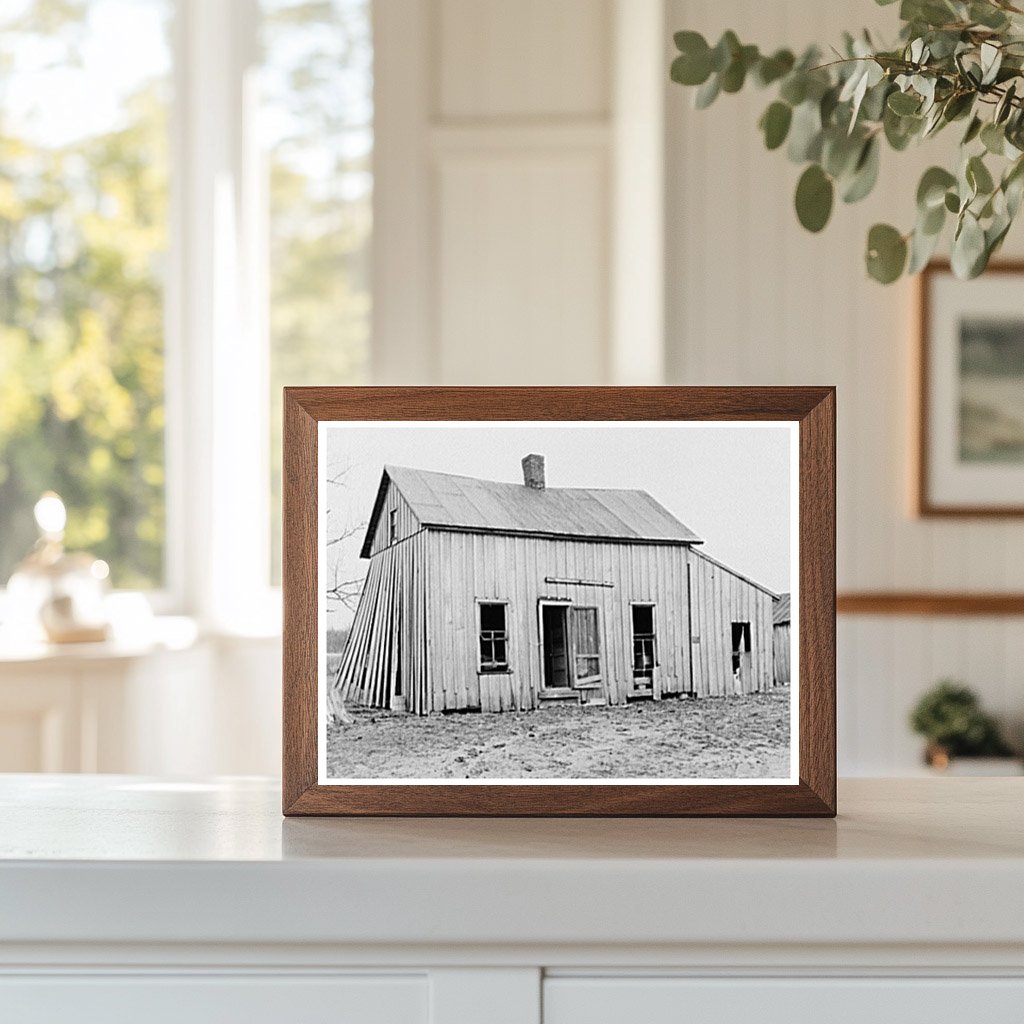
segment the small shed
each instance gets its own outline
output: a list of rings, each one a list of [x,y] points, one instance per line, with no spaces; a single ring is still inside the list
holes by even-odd
[[[773,615],[773,678],[776,685],[788,684],[791,680],[791,593],[783,593],[776,599]]]
[[[774,593],[699,551],[703,540],[643,490],[546,487],[543,456],[523,458],[523,483],[508,483],[395,466],[384,467],[361,553],[371,564],[333,685],[332,699],[416,712],[527,710],[548,704],[621,705],[632,700],[764,691],[771,687],[771,628]]]

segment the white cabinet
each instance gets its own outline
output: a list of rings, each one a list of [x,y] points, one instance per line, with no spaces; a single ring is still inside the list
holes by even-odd
[[[795,1024],[812,1021],[816,1024],[962,1024],[966,1021],[983,1021],[987,1024],[1019,1024],[1024,1018],[1024,979],[974,978],[921,979],[820,977],[812,978],[720,978],[620,977],[551,977],[544,983],[544,1024],[734,1024],[741,1021],[756,1021],[760,1024]]]
[[[567,1024],[1019,1024],[1024,1023],[1024,803],[1019,779],[945,778],[840,781],[838,820],[609,820],[281,819],[279,786],[260,780],[37,775],[0,777],[0,1023],[33,1024],[68,1021],[103,1024]]]
[[[61,1020],[79,1024],[117,1024],[144,1020],[145,1024],[319,1024],[428,1024],[428,983],[425,974],[413,976],[348,976],[320,977],[286,976],[209,976],[59,977],[0,979],[0,1018],[21,1024],[52,1024]]]

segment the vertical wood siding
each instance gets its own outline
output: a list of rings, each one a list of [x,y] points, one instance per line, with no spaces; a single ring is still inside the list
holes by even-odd
[[[336,698],[382,708],[402,705],[395,698],[400,696],[407,710],[421,715],[431,710],[430,688],[431,668],[427,642],[427,576],[425,533],[420,531],[373,555],[347,642],[333,685]]]
[[[518,710],[537,707],[543,683],[539,623],[540,600],[570,601],[577,606],[598,608],[602,675],[609,704],[624,704],[632,688],[632,639],[630,602],[648,602],[656,605],[659,663],[655,674],[660,695],[689,691],[689,654],[685,548],[681,546],[616,543],[427,530],[430,565],[438,567],[430,590],[429,633],[435,645],[434,709]],[[477,601],[507,601],[509,673],[478,673]],[[609,587],[544,582],[546,577],[614,583]]]
[[[420,523],[411,508],[395,486],[389,482],[383,507],[377,523],[371,546],[371,556],[376,554],[388,546],[390,541],[389,532],[390,514],[393,509],[397,511],[396,525],[397,529],[396,542],[404,540],[416,533],[420,528]]]
[[[777,685],[791,682],[791,623],[784,623],[774,627],[774,680]]]
[[[772,624],[774,600],[771,594],[750,583],[701,553],[698,549],[690,549],[691,590],[693,614],[694,690],[699,697],[768,690],[772,684]],[[732,666],[732,626],[734,622],[748,622],[750,626],[752,665],[751,678],[744,683],[735,680]]]
[[[537,708],[544,682],[539,617],[540,602],[547,600],[597,608],[602,680],[607,703],[623,705],[634,692],[632,604],[653,604],[657,655],[653,679],[654,698],[690,692],[703,696],[767,690],[772,684],[772,596],[706,557],[683,546],[554,539],[425,529],[375,553],[334,685],[340,698],[378,707],[404,706],[413,713],[478,709],[489,712]],[[483,600],[506,604],[508,672],[479,672],[478,605]],[[750,678],[738,686],[732,672],[732,622],[750,623],[752,666]],[[585,582],[546,583],[547,578]]]

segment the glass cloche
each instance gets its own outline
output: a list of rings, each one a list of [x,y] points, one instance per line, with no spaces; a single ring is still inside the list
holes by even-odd
[[[78,643],[104,641],[109,635],[109,625],[105,605],[109,588],[107,563],[84,552],[69,553],[64,550],[63,539],[66,522],[66,509],[60,497],[51,491],[41,495],[33,510],[40,535],[33,549],[18,566],[8,583],[7,598],[9,614],[8,628],[16,623],[28,633],[22,639],[46,639],[53,643]]]

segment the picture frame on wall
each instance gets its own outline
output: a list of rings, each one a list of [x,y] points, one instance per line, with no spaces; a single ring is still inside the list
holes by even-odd
[[[955,277],[947,262],[933,262],[920,275],[918,299],[917,389],[918,393],[915,490],[915,511],[921,517],[1024,517],[1024,309],[1020,300],[1024,286],[1024,263],[1003,262],[990,264],[982,277],[964,282]]]
[[[829,387],[773,388],[303,388],[285,388],[283,501],[284,699],[283,811],[287,815],[667,816],[712,815],[833,816],[835,812],[835,392]]]

